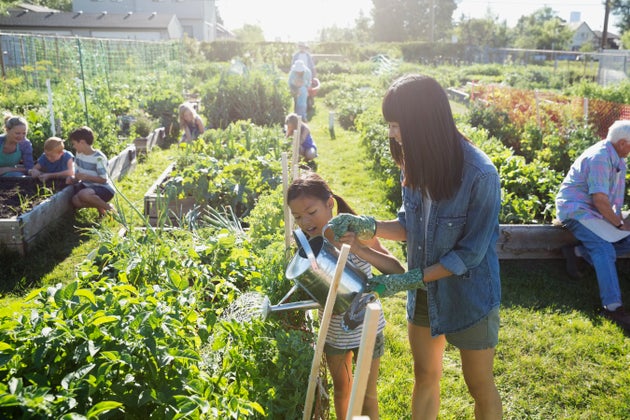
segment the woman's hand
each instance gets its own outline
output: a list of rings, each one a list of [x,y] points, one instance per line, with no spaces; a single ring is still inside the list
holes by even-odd
[[[375,218],[370,216],[356,215],[345,213],[341,213],[330,220],[329,224],[334,234],[335,241],[339,241],[341,237],[348,231],[355,232],[359,240],[368,240],[374,237],[376,232],[376,222]]]

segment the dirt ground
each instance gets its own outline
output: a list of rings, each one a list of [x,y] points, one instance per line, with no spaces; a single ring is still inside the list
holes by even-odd
[[[41,181],[30,178],[6,178],[0,177],[0,219],[13,218],[29,211],[35,206],[51,196],[65,187],[65,181],[61,180],[47,181],[45,186]]]

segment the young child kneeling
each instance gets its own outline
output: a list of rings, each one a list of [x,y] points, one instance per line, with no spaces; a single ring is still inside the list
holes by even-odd
[[[291,137],[297,128],[298,126],[298,120],[300,125],[300,143],[299,154],[307,161],[314,160],[317,156],[317,148],[313,140],[308,125],[301,121],[296,113],[290,113],[285,120],[287,137]]]
[[[75,208],[96,208],[101,216],[105,215],[107,211],[113,211],[114,207],[108,203],[113,197],[115,193],[115,189],[108,175],[107,167],[108,163],[107,157],[100,151],[93,149],[94,136],[92,130],[85,126],[74,130],[70,133],[69,138],[76,152],[75,165],[75,173],[74,177],[68,177],[67,184],[74,184],[75,194],[72,198],[72,203]]]
[[[33,168],[27,172],[34,178],[39,178],[42,182],[55,178],[66,179],[74,176],[74,155],[70,152],[64,149],[64,142],[61,138],[55,137],[49,137],[44,144],[44,151]]]

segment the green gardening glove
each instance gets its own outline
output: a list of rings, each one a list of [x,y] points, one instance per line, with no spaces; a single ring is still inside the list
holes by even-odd
[[[417,268],[402,274],[391,274],[375,276],[370,279],[366,289],[364,292],[375,292],[381,297],[387,297],[396,294],[397,292],[415,289],[419,289],[426,290],[426,285],[423,280],[423,273],[421,269]]]
[[[341,236],[349,231],[356,233],[359,240],[368,240],[374,237],[376,230],[376,222],[375,218],[370,216],[354,215],[347,213],[341,213],[330,220],[329,224],[334,234],[335,241],[339,241]]]

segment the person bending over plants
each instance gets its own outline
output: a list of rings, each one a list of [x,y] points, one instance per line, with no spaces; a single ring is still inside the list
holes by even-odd
[[[74,155],[69,151],[64,149],[64,142],[61,138],[55,137],[50,137],[44,143],[44,151],[33,168],[27,174],[44,182],[53,178],[59,178],[66,179],[75,175],[74,166]]]
[[[339,212],[354,213],[346,201],[333,193],[327,183],[315,172],[307,172],[292,182],[287,191],[287,203],[297,224],[308,237],[321,236],[324,228],[333,216],[333,209],[336,203]],[[353,381],[353,360],[358,353],[362,332],[363,317],[357,317],[352,327],[345,323],[344,314],[333,314],[325,342],[324,353],[333,380],[335,412],[338,419],[344,419],[348,409]],[[374,238],[364,241],[358,240],[356,234],[349,232],[334,241],[329,235],[333,245],[339,247],[345,243],[351,246],[348,259],[364,271],[368,278],[372,276],[371,267],[373,266],[385,273],[403,273],[404,269],[398,260]],[[383,330],[385,326],[385,320],[381,311],[378,324],[377,336],[364,400],[362,412],[371,419],[379,419],[377,392],[377,382],[380,359],[384,352],[384,343]],[[374,295],[358,295],[359,300],[365,298],[364,302],[373,301]]]
[[[297,114],[291,113],[285,118],[286,132],[286,137],[292,137],[299,124],[300,130],[300,138],[299,153],[307,162],[313,160],[318,156],[317,152],[317,148],[312,138],[310,130],[307,124],[303,122]]]
[[[109,211],[114,211],[114,207],[108,203],[113,197],[115,193],[115,189],[108,175],[107,167],[108,163],[107,157],[101,151],[93,149],[94,135],[92,131],[89,127],[85,126],[74,130],[70,133],[69,138],[76,152],[75,167],[75,175],[68,177],[66,183],[74,185],[75,194],[72,198],[72,203],[75,208],[96,208],[100,216],[104,216]]]
[[[376,292],[381,298],[408,290],[407,311],[409,341],[413,358],[415,380],[411,405],[412,419],[434,419],[438,417],[440,402],[440,382],[443,356],[447,342],[458,348],[465,382],[474,401],[474,414],[477,419],[502,419],[502,402],[494,381],[493,364],[498,337],[501,284],[496,244],[499,234],[499,214],[501,202],[500,180],[495,166],[487,156],[460,133],[456,126],[445,90],[429,76],[410,74],[395,80],[386,92],[382,104],[383,117],[389,122],[390,153],[402,172],[402,205],[396,220],[376,221],[374,217],[339,214],[329,222],[336,238],[351,230],[361,239],[367,240],[375,237],[406,242],[409,271],[403,274],[383,275],[372,278],[365,290]]]
[[[28,124],[25,118],[9,114],[5,114],[4,121],[4,128],[5,134],[0,135],[0,176],[7,177],[24,177],[29,170],[33,168],[33,150],[32,143],[26,137],[28,130]]]
[[[198,138],[205,130],[204,124],[202,118],[200,117],[192,103],[186,102],[179,106],[179,120],[180,128],[184,130],[184,132],[180,141],[184,143],[190,143]]]

